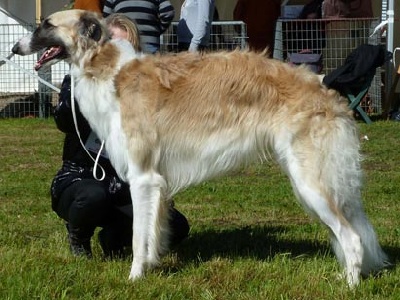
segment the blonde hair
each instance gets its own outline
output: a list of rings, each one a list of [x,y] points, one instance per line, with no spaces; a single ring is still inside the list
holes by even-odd
[[[140,36],[138,28],[135,22],[131,19],[125,15],[120,13],[114,13],[104,18],[106,19],[106,23],[108,27],[117,27],[127,32],[127,39],[133,46],[136,51],[142,51],[141,47]]]

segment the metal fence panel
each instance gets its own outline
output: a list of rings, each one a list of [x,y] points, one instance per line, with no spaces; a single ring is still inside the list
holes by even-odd
[[[43,83],[49,83],[55,87],[59,86],[65,74],[69,72],[69,66],[65,63],[61,62],[51,67],[51,69],[41,71],[37,74],[34,70],[34,65],[39,55],[17,56],[11,55],[11,47],[23,36],[34,30],[35,25],[31,24],[27,24],[23,26],[18,24],[7,24],[5,25],[0,25],[0,117],[46,117],[51,115],[57,96],[57,89],[49,87]],[[42,80],[38,80],[38,75]]]
[[[28,25],[0,24],[0,117],[24,117],[28,116],[45,117],[50,115],[54,106],[57,102],[58,89],[65,74],[69,73],[69,66],[62,62],[52,66],[51,70],[42,71],[38,74],[47,85],[38,80],[33,67],[38,55],[31,55],[23,57],[17,56],[10,56],[10,51],[15,42],[22,36],[33,30],[36,25]],[[322,54],[324,68],[322,72],[326,74],[343,64],[344,60],[353,49],[364,43],[377,44],[381,43],[379,36],[369,37],[378,23],[378,19],[353,19],[323,20],[287,20],[281,19],[277,21],[275,43],[274,58],[286,61],[288,53],[296,53],[306,49]],[[245,23],[238,21],[221,21],[212,23],[210,51],[224,50],[243,49],[247,47],[247,35]],[[379,68],[370,89],[364,108],[370,113],[381,113],[382,91],[381,69]],[[161,52],[177,52],[177,38],[176,34],[177,22],[173,22],[161,39]],[[3,59],[10,58],[9,62]]]
[[[210,47],[211,51],[225,50],[244,49],[247,47],[247,31],[246,24],[241,21],[214,21],[211,26]],[[171,26],[167,30],[162,36],[161,43],[161,52],[177,52],[178,50],[177,28],[178,22],[172,22]]]
[[[332,71],[341,66],[350,52],[359,46],[366,43],[376,45],[381,44],[381,39],[379,35],[375,35],[371,36],[375,27],[379,24],[379,20],[375,18],[365,18],[363,19],[340,19],[298,20],[279,19],[277,23],[275,41],[274,58],[287,61],[289,53],[298,53],[305,50],[309,50],[314,53],[322,54],[323,62],[323,68],[322,73],[327,74]],[[368,113],[381,113],[382,105],[382,69],[378,68],[366,98],[362,105]]]
[[[47,117],[51,115],[58,98],[58,89],[60,86],[63,78],[69,71],[69,67],[66,63],[61,62],[53,66],[48,70],[41,70],[38,75],[34,70],[34,65],[39,55],[17,56],[11,55],[11,48],[21,37],[34,30],[35,25],[0,24],[0,118],[19,117]],[[213,22],[211,36],[211,50],[230,50],[238,48],[242,49],[246,47],[246,25],[242,22],[231,21],[223,22]],[[177,41],[176,32],[177,22],[173,22],[169,29],[163,34],[162,39],[161,52],[173,52],[177,51]],[[39,74],[41,80],[37,79]]]

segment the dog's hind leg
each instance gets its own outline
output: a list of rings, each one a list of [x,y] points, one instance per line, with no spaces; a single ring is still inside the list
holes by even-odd
[[[344,217],[340,211],[323,192],[322,190],[303,180],[300,176],[291,177],[294,190],[304,207],[313,215],[318,217],[330,230],[332,237],[332,243],[338,260],[344,265],[346,272],[346,277],[349,285],[356,285],[359,281],[363,256],[363,250],[360,237],[352,228],[348,221]]]
[[[311,120],[307,129],[300,132],[293,138],[287,131],[280,135],[280,143],[277,147],[278,160],[287,171],[292,183],[294,191],[305,208],[320,219],[331,231],[333,248],[340,262],[344,265],[347,279],[349,285],[355,285],[359,282],[360,274],[364,274],[381,269],[386,265],[387,259],[379,245],[373,228],[364,212],[361,201],[361,180],[362,174],[360,166],[359,143],[359,138],[353,119],[345,117],[339,117],[329,120],[317,117]]]
[[[165,180],[157,173],[151,172],[140,175],[130,182],[130,186],[133,206],[133,236],[132,243],[133,259],[129,279],[134,280],[143,276],[146,269],[159,264],[160,254],[165,253],[167,249],[168,229],[168,204],[163,198],[163,193],[165,186]]]

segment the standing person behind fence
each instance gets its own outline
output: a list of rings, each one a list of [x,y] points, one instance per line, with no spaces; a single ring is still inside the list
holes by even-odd
[[[101,14],[103,9],[104,3],[105,0],[75,0],[73,7],[75,9],[79,9],[93,11]]]
[[[269,56],[273,53],[276,22],[280,15],[281,9],[281,0],[261,0],[263,1],[255,0],[238,0],[233,13],[234,20],[239,21],[243,21],[247,26],[248,44],[250,49],[258,51],[262,51],[269,47]]]
[[[91,240],[96,227],[101,227],[98,238],[105,257],[109,258],[124,255],[124,247],[131,245],[132,231],[132,207],[129,186],[119,179],[107,156],[106,152],[102,150],[99,163],[105,170],[105,178],[100,181],[95,179],[92,173],[94,163],[79,141],[80,137],[93,158],[99,152],[100,142],[79,110],[77,102],[75,110],[80,136],[76,133],[71,102],[71,80],[68,74],[64,79],[59,97],[59,101],[54,113],[54,118],[57,126],[65,135],[61,168],[53,179],[51,187],[52,208],[60,218],[65,219],[71,253],[76,256],[92,257]],[[137,27],[123,14],[113,14],[106,19],[112,39],[126,39],[131,42],[136,51],[140,51],[139,37]],[[170,209],[171,243],[176,244],[188,235],[189,227],[187,219],[171,205]]]
[[[199,51],[208,49],[210,41],[211,27],[215,6],[215,0],[185,0],[182,5],[180,18],[177,29],[178,47],[178,51],[185,51],[187,50],[191,52]]]
[[[133,46],[136,51],[141,52],[142,49],[139,30],[137,26],[132,26],[132,20],[125,15],[120,13],[116,13],[106,17],[106,21],[111,34],[111,39],[125,39],[129,41]]]
[[[143,50],[144,52],[153,54],[160,51],[160,36],[170,25],[174,17],[175,11],[169,0],[106,0],[103,10],[103,16],[106,17],[114,13],[121,13],[125,15],[135,22],[139,29]]]
[[[323,2],[322,9],[324,18],[373,18],[373,13],[372,4],[371,0],[324,0]]]

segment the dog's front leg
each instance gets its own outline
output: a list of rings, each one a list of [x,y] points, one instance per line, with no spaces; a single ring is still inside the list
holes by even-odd
[[[134,280],[143,276],[146,269],[159,264],[161,254],[165,252],[166,243],[163,239],[168,239],[168,212],[167,203],[163,198],[163,194],[166,184],[164,179],[158,174],[154,172],[148,172],[135,177],[130,183],[130,187],[133,206],[133,237],[132,241],[133,259],[129,280]]]

